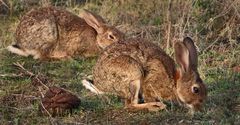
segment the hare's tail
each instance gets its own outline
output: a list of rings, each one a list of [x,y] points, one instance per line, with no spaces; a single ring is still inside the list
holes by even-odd
[[[9,46],[8,45],[7,50],[18,55],[24,56],[28,56],[29,54],[20,48],[17,44],[14,44]]]
[[[100,91],[97,87],[93,85],[93,83],[89,80],[84,79],[83,81],[82,79],[82,83],[85,88],[98,95],[100,94],[104,94],[104,92]]]

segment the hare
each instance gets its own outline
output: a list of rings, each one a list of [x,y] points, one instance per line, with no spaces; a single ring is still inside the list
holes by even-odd
[[[124,38],[124,34],[112,26],[107,25],[102,17],[93,13],[89,11],[85,10],[81,13],[80,17],[71,13],[66,10],[54,7],[44,7],[32,10],[26,14],[22,17],[16,31],[15,35],[16,39],[16,43],[7,47],[10,52],[23,56],[27,56],[32,55],[34,59],[63,59],[75,57],[90,57],[97,56],[101,50],[111,44],[120,40]]]
[[[177,69],[175,66],[174,60],[169,56],[159,47],[153,43],[144,41],[141,39],[131,39],[112,44],[107,48],[104,51],[100,56],[93,70],[93,79],[94,85],[90,82],[86,80],[82,81],[83,85],[88,89],[97,94],[112,93],[122,97],[125,101],[125,106],[131,108],[143,109],[144,108],[151,110],[159,110],[165,108],[165,104],[161,102],[162,100],[179,102],[187,105],[192,113],[201,109],[203,103],[207,97],[207,89],[200,77],[197,69],[198,59],[196,48],[191,38],[187,37],[181,42],[176,42],[174,46],[176,62],[181,66]],[[144,103],[140,104],[138,101],[143,97]]]

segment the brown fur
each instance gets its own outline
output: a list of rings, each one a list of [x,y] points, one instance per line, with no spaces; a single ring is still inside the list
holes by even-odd
[[[85,57],[89,57],[98,55],[102,48],[98,46],[99,42],[105,42],[106,46],[123,38],[123,34],[112,26],[108,26],[101,17],[86,10],[84,11],[84,15],[82,18],[67,11],[59,8],[53,7],[45,7],[34,10],[32,10],[26,14],[22,17],[18,26],[16,30],[16,43],[23,51],[27,51],[32,50],[36,51],[40,54],[40,58],[58,58]],[[94,20],[99,22],[100,27],[104,32],[101,34],[98,33],[95,28],[91,26],[84,20],[88,20],[88,16],[92,16],[91,20],[92,19],[96,19]],[[115,39],[110,41],[107,37],[108,33],[114,34]],[[100,39],[97,37],[102,37],[107,38],[105,39]]]
[[[132,39],[122,42],[115,43],[106,48],[102,55],[99,58],[95,66],[93,71],[94,85],[102,91],[107,92],[115,93],[123,98],[134,101],[135,92],[134,94],[137,85],[135,81],[140,80],[140,87],[139,92],[143,95],[145,103],[153,102],[157,100],[172,100],[174,101],[179,100],[189,105],[193,105],[194,108],[200,107],[205,99],[206,97],[206,89],[199,76],[197,71],[195,69],[197,68],[188,67],[189,71],[179,71],[183,69],[177,70],[175,66],[174,60],[168,56],[165,52],[156,45],[152,43],[144,41],[140,39]],[[191,92],[191,86],[197,84],[200,89],[200,94],[195,94]],[[136,104],[131,102],[130,104]],[[181,95],[181,98],[178,96]],[[196,71],[190,70],[192,69]]]

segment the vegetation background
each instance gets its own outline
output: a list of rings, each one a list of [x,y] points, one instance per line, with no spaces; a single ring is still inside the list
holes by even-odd
[[[0,0],[0,124],[78,124],[140,124],[144,125],[153,124],[235,124],[240,124],[240,21],[240,0]],[[181,39],[185,36],[190,36],[194,39],[199,51],[199,71],[208,88],[208,99],[204,108],[203,112],[197,113],[193,116],[188,115],[186,108],[169,103],[167,109],[159,112],[148,112],[144,111],[136,112],[129,112],[124,109],[122,104],[117,97],[109,96],[109,101],[102,97],[98,97],[83,89],[80,82],[84,76],[91,75],[91,69],[97,58],[85,59],[78,59],[67,61],[39,62],[40,61],[22,57],[9,53],[5,48],[14,41],[14,33],[20,18],[28,11],[34,8],[49,5],[58,6],[66,9],[76,14],[83,8],[88,9],[102,16],[110,23],[126,33],[127,37],[141,37],[157,44],[172,56],[173,52],[171,47],[174,40]],[[39,107],[40,100],[39,91],[32,85],[31,77],[25,75],[13,64],[18,62],[21,63],[28,70],[38,75],[44,76],[52,82],[48,86],[62,86],[76,94],[81,98],[82,102],[80,107],[71,114],[67,113],[63,116],[52,117],[40,114]]]

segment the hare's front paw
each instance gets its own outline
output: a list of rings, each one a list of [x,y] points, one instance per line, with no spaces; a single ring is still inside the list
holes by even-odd
[[[166,108],[166,105],[160,102],[149,102],[151,103],[146,103],[148,104],[147,109],[150,111],[158,111],[162,110]]]
[[[166,105],[160,102],[148,102],[150,103],[135,104],[128,105],[126,108],[127,108],[134,111],[137,110],[142,110],[147,109],[149,111],[158,111],[162,110],[166,108]]]

